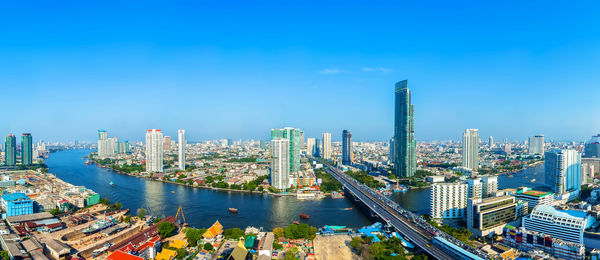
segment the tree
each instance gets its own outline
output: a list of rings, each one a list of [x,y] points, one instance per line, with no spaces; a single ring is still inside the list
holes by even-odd
[[[63,211],[57,208],[55,208],[51,210],[48,212],[55,216],[60,214],[64,212]]]
[[[159,224],[158,225],[158,231],[161,238],[165,238],[171,236],[176,229],[175,225],[173,223],[167,222],[163,222]]]
[[[273,229],[273,232],[276,238],[284,237],[285,233],[284,235],[284,229],[280,227],[277,227]]]
[[[7,251],[0,251],[0,258],[4,259],[2,260],[7,260],[11,259]]]
[[[350,245],[353,249],[357,250],[360,249],[361,246],[362,248],[363,240],[361,237],[357,236],[358,237],[353,237],[351,241],[350,240]]]
[[[183,248],[180,248],[176,249],[177,254],[176,258],[179,259],[183,259],[187,257],[188,256],[188,252]]]
[[[127,215],[123,217],[123,222],[128,223],[132,222],[131,221],[131,216],[129,215]]]
[[[239,238],[244,236],[244,231],[238,228],[234,228],[230,229],[225,229],[223,232],[223,236],[224,234],[225,238],[232,239],[239,239]]]
[[[190,228],[186,228],[185,232],[185,236],[190,246],[194,247],[197,246],[198,241],[202,238],[202,236],[206,231],[206,229],[204,228],[200,229]]]
[[[143,219],[145,217],[146,211],[144,208],[139,208],[137,211],[137,215],[139,219]]]
[[[297,247],[293,247],[289,249],[285,252],[284,260],[294,260],[298,259],[297,256],[297,255],[299,252]]]
[[[114,210],[120,210],[122,208],[122,204],[119,202],[117,202],[110,207]]]
[[[203,248],[208,251],[210,251],[214,249],[214,247],[209,243],[205,243]]]
[[[377,258],[376,259],[385,257],[384,250],[384,248],[380,242],[376,242],[370,245],[370,254],[373,258]]]

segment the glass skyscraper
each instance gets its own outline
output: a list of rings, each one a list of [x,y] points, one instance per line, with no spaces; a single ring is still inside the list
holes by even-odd
[[[6,138],[5,145],[5,165],[8,166],[15,166],[16,164],[16,137],[12,134],[8,134]]]
[[[568,193],[581,190],[581,155],[576,150],[568,149],[558,150],[560,149],[554,149],[545,153],[545,174],[546,182],[552,189],[554,193],[561,194]]]
[[[299,129],[288,127],[281,129],[271,129],[271,140],[280,139],[285,139],[289,140],[289,161],[290,159],[289,168],[290,173],[296,172],[300,170],[300,158],[301,142],[300,140],[303,132]]]
[[[416,168],[416,141],[414,137],[414,107],[411,101],[411,94],[407,84],[407,80],[399,81],[395,86],[395,116],[393,148],[394,175],[401,177],[410,177],[414,175]]]
[[[352,136],[351,132],[347,130],[343,130],[342,137],[342,164],[345,165],[351,165],[352,163]]]
[[[33,150],[32,141],[32,137],[30,133],[24,133],[22,134],[21,147],[21,151],[22,165],[32,165],[32,154]]]

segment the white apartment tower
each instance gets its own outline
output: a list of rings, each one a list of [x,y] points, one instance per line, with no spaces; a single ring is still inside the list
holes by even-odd
[[[315,154],[315,149],[316,139],[311,137],[308,137],[306,143],[306,154],[310,156],[314,156]]]
[[[186,156],[185,151],[186,147],[185,130],[178,130],[178,159],[179,169],[182,171],[186,170],[185,169]]]
[[[546,182],[552,189],[554,193],[560,194],[564,194],[579,191],[581,187],[581,156],[578,151],[570,149],[565,149],[561,150],[555,149],[545,153],[545,174]]]
[[[271,185],[276,188],[282,190],[289,188],[289,173],[290,167],[289,140],[284,138],[278,138],[271,141]]]
[[[146,132],[146,172],[163,172],[163,140],[164,142],[162,131],[159,129],[151,129]]]
[[[479,140],[478,129],[467,129],[463,135],[462,165],[464,167],[476,171],[479,165]]]
[[[535,135],[537,136],[533,136],[529,137],[528,146],[528,154],[533,155],[543,155],[544,153],[544,135]]]
[[[331,159],[331,133],[323,133],[322,136],[322,158],[325,159]]]
[[[461,183],[436,183],[431,186],[430,214],[433,219],[458,219],[466,217],[467,197],[467,184]]]

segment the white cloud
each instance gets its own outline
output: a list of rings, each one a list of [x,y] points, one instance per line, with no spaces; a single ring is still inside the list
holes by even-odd
[[[319,70],[319,74],[329,75],[338,74],[342,72],[343,71],[337,68],[327,68],[325,69],[324,69],[320,71]]]
[[[378,67],[374,68],[370,67],[366,67],[361,69],[363,70],[361,71],[368,72],[379,72],[385,74],[391,71],[391,69],[386,68],[382,67]]]

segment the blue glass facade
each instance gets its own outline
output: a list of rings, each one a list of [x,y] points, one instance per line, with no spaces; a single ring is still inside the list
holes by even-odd
[[[2,207],[6,210],[6,216],[14,216],[32,214],[34,213],[33,207],[34,207],[33,201],[27,196],[23,193],[12,193],[14,194],[3,195],[1,198]]]

